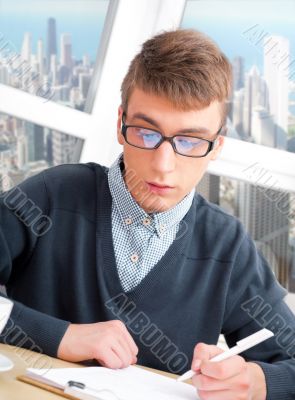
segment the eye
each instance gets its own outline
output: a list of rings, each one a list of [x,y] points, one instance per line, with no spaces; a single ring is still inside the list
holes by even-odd
[[[141,137],[145,140],[156,141],[159,139],[159,133],[149,130],[140,128],[137,132],[137,135]]]
[[[181,146],[188,149],[194,148],[202,144],[202,140],[194,138],[177,138],[177,144]]]

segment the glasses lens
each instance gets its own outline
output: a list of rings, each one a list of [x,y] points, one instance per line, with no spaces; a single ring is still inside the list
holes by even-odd
[[[131,144],[138,147],[145,148],[153,148],[160,142],[161,138],[161,134],[152,130],[147,129],[138,127],[134,127],[130,126],[127,129],[126,135],[127,137],[127,141]]]
[[[193,137],[181,136],[176,136],[174,139],[175,146],[178,152],[181,154],[189,156],[201,156],[205,155],[208,150],[210,143],[205,140]]]

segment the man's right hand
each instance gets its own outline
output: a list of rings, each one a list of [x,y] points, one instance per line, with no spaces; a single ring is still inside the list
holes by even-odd
[[[57,356],[61,359],[73,362],[77,362],[92,359],[96,359],[102,366],[115,369],[126,367],[137,362],[138,348],[123,322],[119,320],[103,322],[89,324],[70,324],[59,346]]]

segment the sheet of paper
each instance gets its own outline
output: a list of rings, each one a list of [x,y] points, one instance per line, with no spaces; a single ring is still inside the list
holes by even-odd
[[[13,302],[8,299],[4,297],[0,296],[0,333],[1,333],[5,326],[8,320],[12,310],[13,306]]]
[[[80,382],[84,383],[88,388],[100,392],[99,398],[103,400],[112,399],[110,393],[106,391],[105,393],[101,390],[109,390],[114,394],[113,398],[120,400],[149,400],[153,399],[162,400],[198,400],[196,389],[191,385],[185,383],[177,382],[173,379],[133,366],[127,368],[116,370],[100,367],[53,369],[48,370],[28,369],[27,375],[34,377],[38,376],[43,381],[47,380],[56,383],[56,386],[64,388],[69,380]]]

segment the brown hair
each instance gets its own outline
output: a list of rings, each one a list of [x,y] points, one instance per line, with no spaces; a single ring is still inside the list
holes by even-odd
[[[182,110],[199,109],[206,107],[214,100],[220,101],[223,106],[223,120],[226,114],[225,103],[230,94],[232,77],[231,66],[227,58],[210,38],[198,31],[187,29],[179,29],[158,34],[144,43],[141,50],[132,61],[121,86],[122,108],[127,111],[128,101],[135,86],[147,92],[168,98],[175,107]]]

